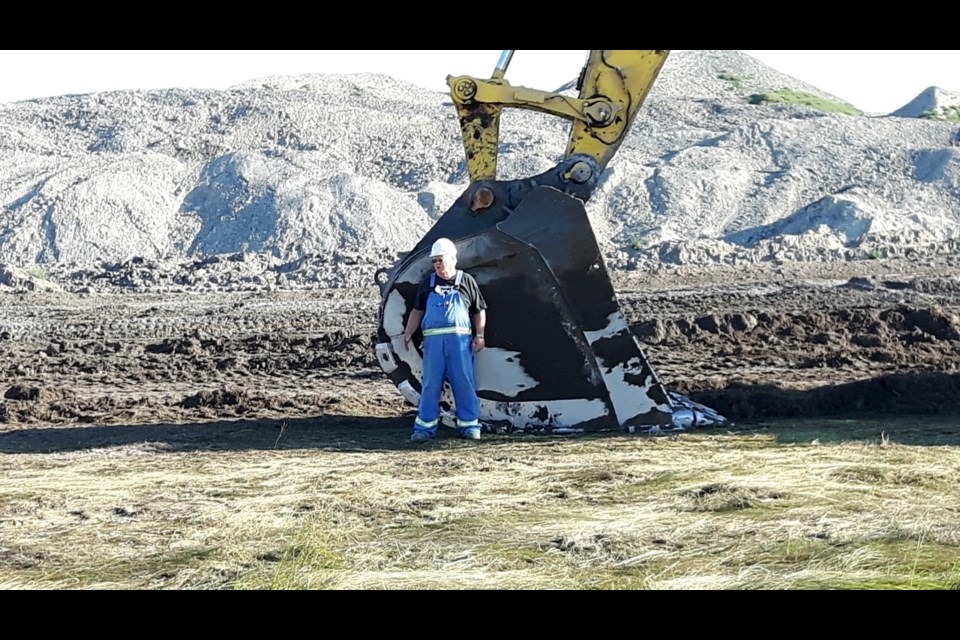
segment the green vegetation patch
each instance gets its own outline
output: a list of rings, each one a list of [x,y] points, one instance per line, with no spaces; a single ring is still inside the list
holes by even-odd
[[[749,78],[744,76],[739,76],[728,71],[725,70],[720,72],[717,76],[720,79],[731,83],[736,89],[742,89],[744,81]]]
[[[758,105],[766,103],[781,104],[794,104],[814,108],[824,112],[833,113],[841,113],[856,116],[863,115],[861,111],[849,104],[835,101],[812,94],[783,88],[776,91],[758,94],[753,94],[747,97],[748,103]]]
[[[947,106],[923,112],[919,117],[923,119],[947,121],[956,122],[960,122],[960,106]]]

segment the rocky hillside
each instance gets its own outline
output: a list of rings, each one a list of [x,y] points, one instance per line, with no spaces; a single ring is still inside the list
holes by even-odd
[[[204,260],[223,254],[255,255],[279,269],[337,262],[385,266],[414,245],[468,184],[456,115],[447,96],[381,75],[266,77],[223,91],[184,90],[109,92],[0,104],[0,261],[10,269],[64,269],[67,265],[134,264]],[[787,103],[750,104],[750,95],[786,89],[839,100],[736,51],[688,51],[672,54],[631,132],[587,208],[612,268],[655,268],[661,264],[748,263],[771,259],[828,260],[889,254],[956,252],[960,226],[960,122],[930,118],[933,107],[950,107],[953,94],[932,89],[889,116],[850,116]],[[536,113],[512,110],[503,115],[499,178],[527,177],[552,167],[564,151],[567,121]]]
[[[936,119],[960,120],[960,93],[945,91],[937,87],[929,87],[920,94],[913,100],[891,114],[892,116]]]

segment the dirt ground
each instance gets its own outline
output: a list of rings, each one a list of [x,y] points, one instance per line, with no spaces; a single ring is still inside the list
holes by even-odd
[[[286,426],[381,426],[380,437],[405,442],[414,411],[378,367],[373,349],[380,298],[376,287],[370,288],[157,294],[35,291],[0,295],[0,452],[62,450],[148,439],[228,448],[245,434],[239,425],[272,424],[278,436]],[[634,272],[613,275],[622,308],[654,368],[668,388],[712,407],[737,424],[775,417],[889,414],[960,414],[960,259],[950,257],[933,260],[868,260],[852,263],[664,271],[656,275]],[[256,437],[270,439],[274,431],[259,430]],[[84,431],[89,424],[106,427]]]

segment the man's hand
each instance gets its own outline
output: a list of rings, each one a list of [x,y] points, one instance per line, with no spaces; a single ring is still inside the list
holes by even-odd
[[[484,336],[478,335],[473,338],[473,352],[477,353],[485,348],[485,340]]]
[[[402,339],[403,347],[405,351],[408,351],[414,335],[419,327],[425,313],[423,310],[413,309],[410,313],[406,323]]]

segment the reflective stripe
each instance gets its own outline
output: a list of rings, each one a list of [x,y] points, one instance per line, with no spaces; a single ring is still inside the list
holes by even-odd
[[[457,427],[460,428],[478,427],[482,425],[478,420],[464,421],[457,419]]]
[[[428,422],[422,421],[418,416],[415,420],[415,425],[421,427],[425,429],[432,429],[436,427],[438,423],[438,419]]]
[[[423,336],[443,335],[447,334],[470,335],[472,332],[470,328],[460,327],[447,327],[443,328],[423,329]]]

